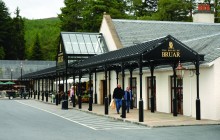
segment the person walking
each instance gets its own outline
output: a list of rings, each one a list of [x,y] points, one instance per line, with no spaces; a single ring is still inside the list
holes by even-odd
[[[74,86],[71,86],[70,93],[70,97],[69,95],[70,98],[71,103],[72,102],[74,93]]]
[[[124,98],[124,99],[126,102],[126,107],[127,113],[129,113],[130,105],[132,98],[132,93],[129,87],[127,87],[125,91]]]
[[[121,86],[119,83],[116,88],[115,88],[113,93],[113,97],[116,103],[116,110],[119,115],[120,108],[122,105],[122,97],[124,96],[124,92],[121,88]]]

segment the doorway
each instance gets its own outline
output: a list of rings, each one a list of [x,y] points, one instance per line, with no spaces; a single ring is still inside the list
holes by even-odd
[[[151,91],[152,90],[151,83],[151,77],[147,77],[147,94],[148,106],[148,110],[151,110],[151,96],[152,98]],[[153,86],[154,94],[153,92],[154,100],[154,109],[156,112],[156,78],[154,75],[153,80]]]
[[[177,78],[176,81],[177,84],[176,89],[177,87],[176,91],[177,93],[176,92],[177,106],[177,113],[182,115],[183,113],[183,79],[181,78]],[[174,96],[174,78],[172,75],[170,79],[171,79],[171,114],[173,111],[173,101],[172,103]]]
[[[137,79],[136,78],[132,78],[132,88],[131,86],[133,97],[133,107],[136,108],[137,108]]]
[[[107,97],[107,93],[105,93],[106,88],[107,90],[106,80],[101,80],[101,84],[100,88],[101,86],[100,90],[100,94],[101,92],[100,97],[100,102],[101,100],[100,104],[104,104],[105,102],[105,97]]]

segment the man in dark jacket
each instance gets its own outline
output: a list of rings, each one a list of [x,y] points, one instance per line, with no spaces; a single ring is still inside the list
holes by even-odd
[[[116,108],[118,115],[119,113],[120,108],[122,105],[122,97],[124,96],[124,92],[121,88],[121,86],[119,83],[116,88],[115,88],[113,93],[113,97],[116,103]]]

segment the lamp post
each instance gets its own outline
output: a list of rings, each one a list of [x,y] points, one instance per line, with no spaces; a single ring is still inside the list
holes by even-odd
[[[20,66],[21,68],[21,82],[22,80],[22,66],[23,68],[22,61]]]

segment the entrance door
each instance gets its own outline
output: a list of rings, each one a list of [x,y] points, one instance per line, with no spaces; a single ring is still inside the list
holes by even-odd
[[[179,114],[183,114],[183,79],[181,78],[177,78],[176,81],[177,85],[176,89],[177,87],[176,91],[177,93],[176,92],[177,104],[177,113]],[[174,96],[174,78],[172,75],[170,79],[171,79],[171,112],[173,112],[173,103],[172,103]]]
[[[136,78],[132,78],[132,88],[131,86],[132,90],[133,98],[134,98],[133,103],[133,107],[137,108],[137,82]]]
[[[152,88],[151,85],[151,77],[147,77],[147,91],[148,105],[148,110],[151,110],[151,96],[152,98],[151,93]],[[154,100],[154,109],[156,112],[156,79],[154,75],[153,81],[153,85],[154,93],[153,92]]]
[[[101,98],[101,104],[104,104],[105,102],[105,97],[107,97],[107,93],[105,93],[106,87],[107,89],[106,84],[106,80],[102,80],[101,83],[101,95],[100,93],[101,97],[100,100]]]

